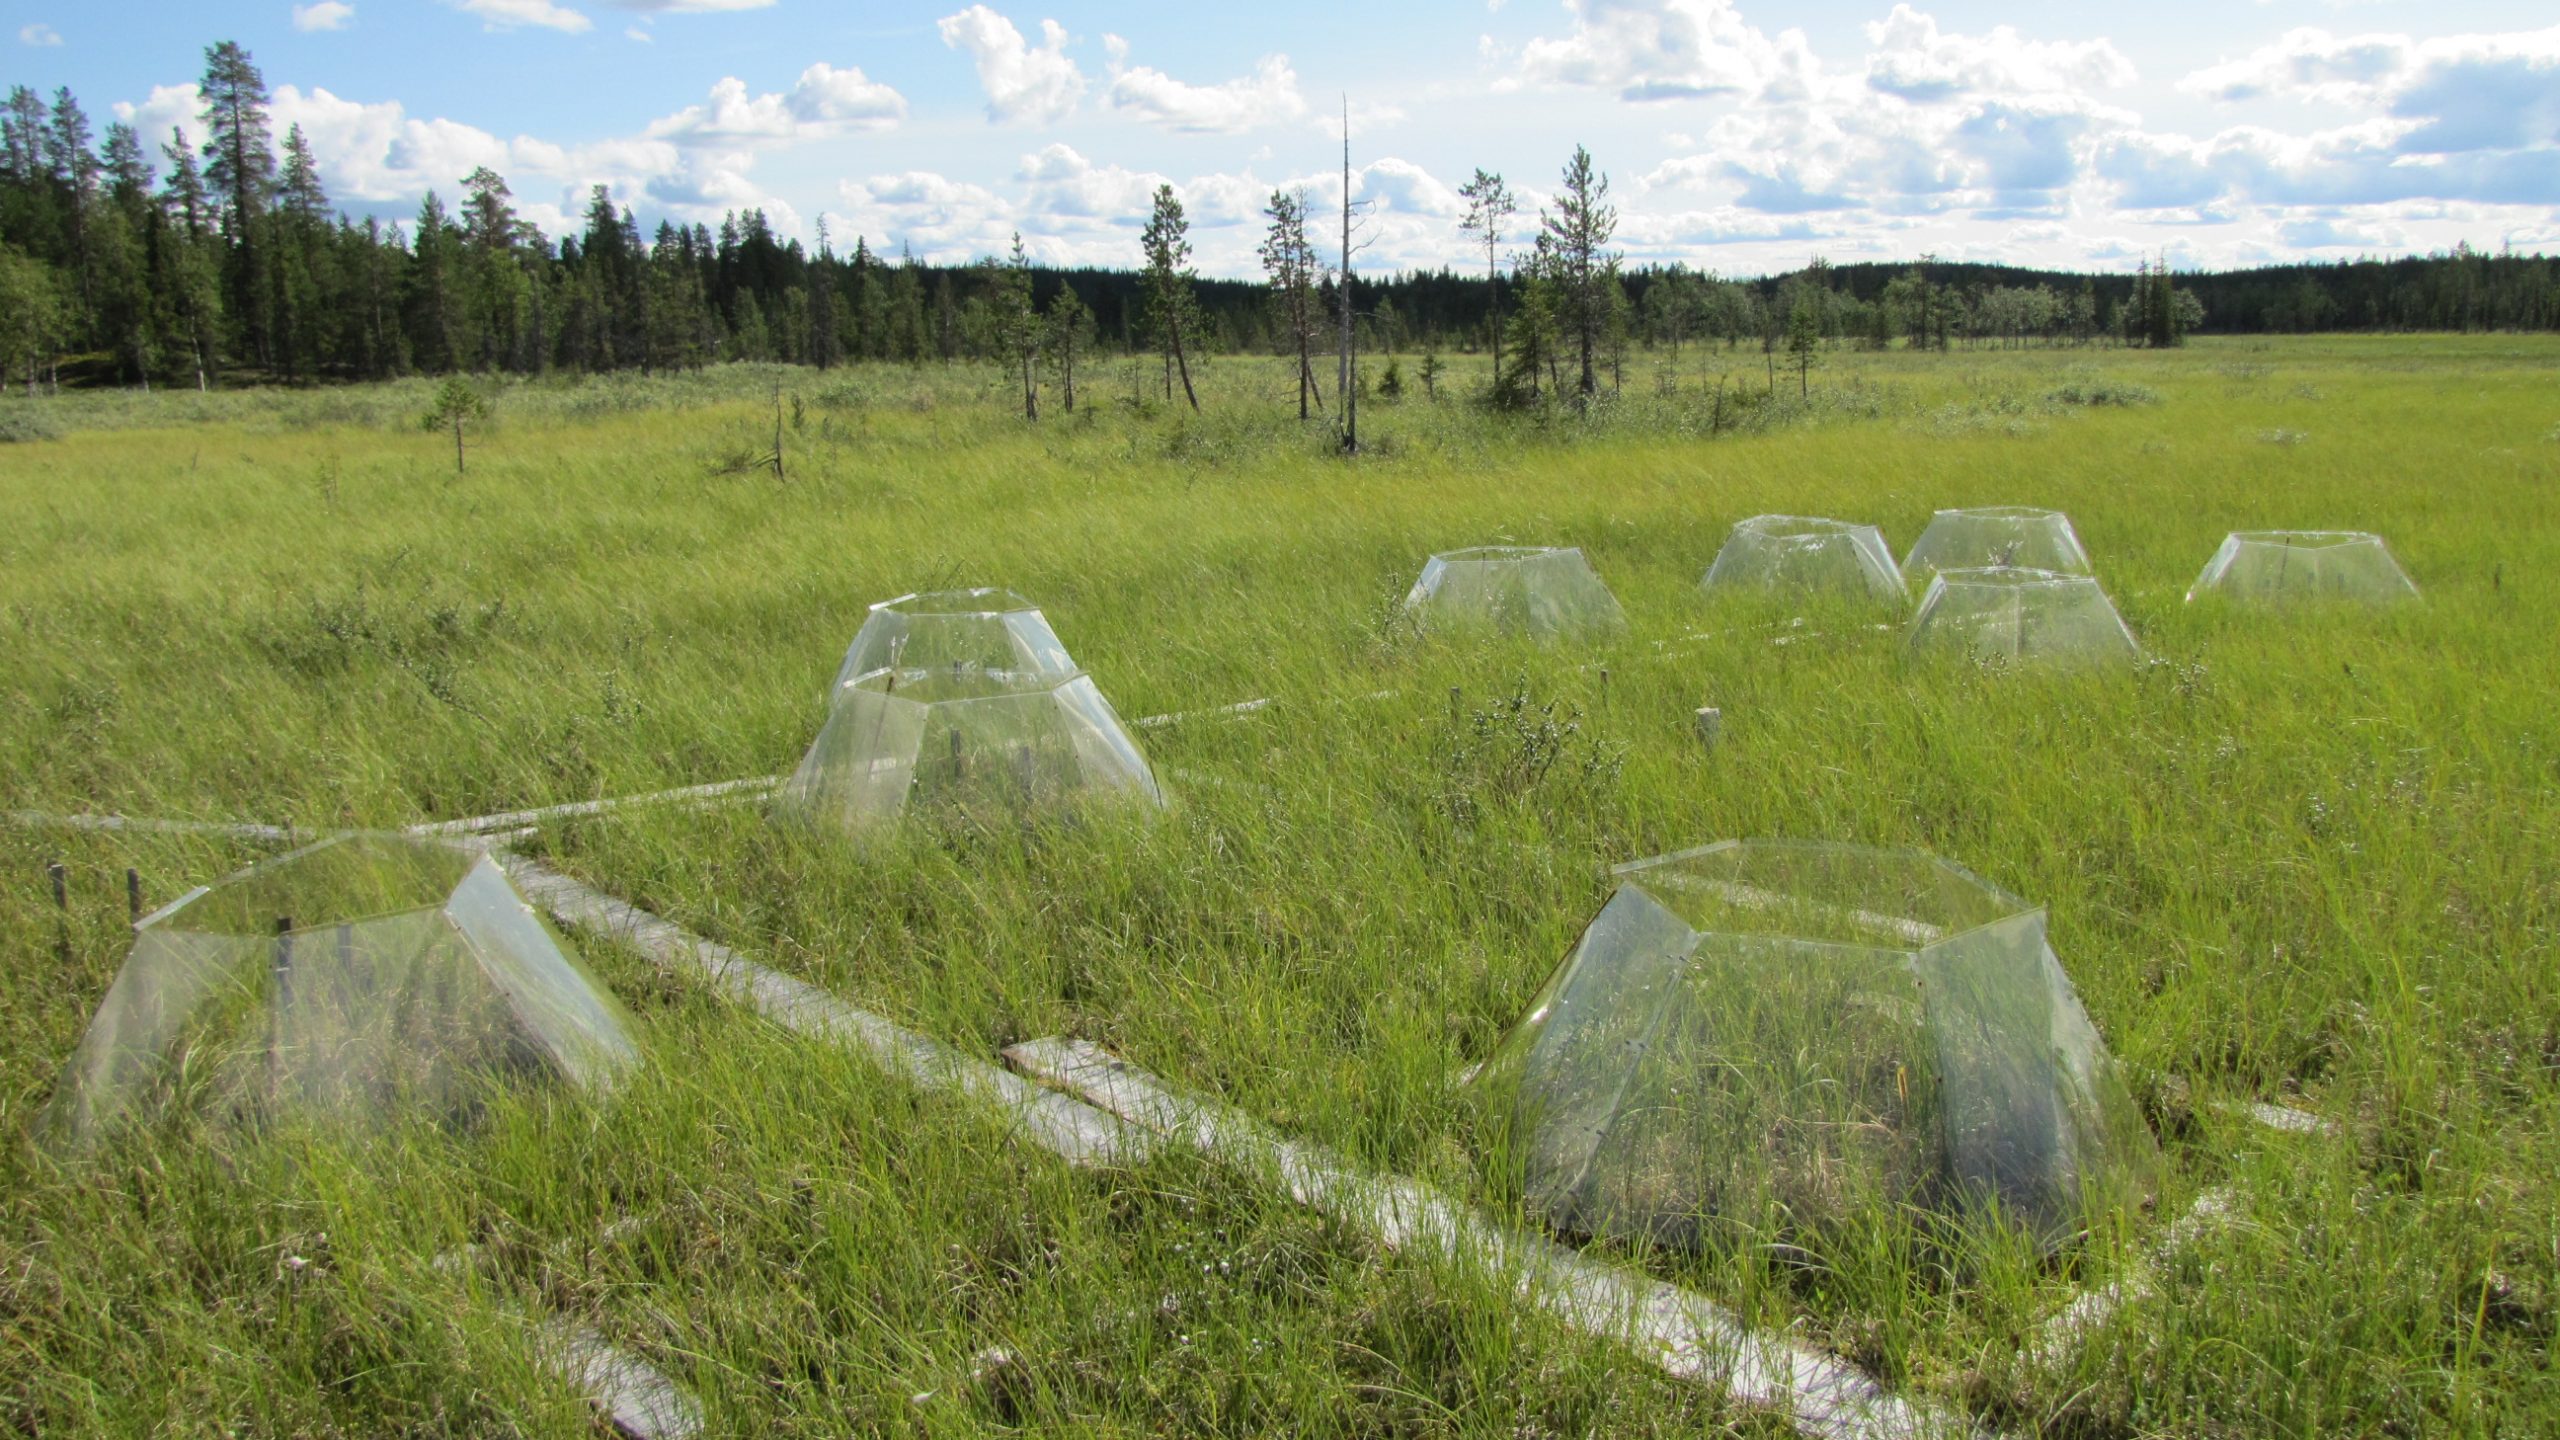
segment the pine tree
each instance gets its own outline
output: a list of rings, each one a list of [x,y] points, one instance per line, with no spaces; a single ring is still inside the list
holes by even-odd
[[[1608,178],[1596,172],[1587,149],[1578,145],[1564,171],[1556,211],[1541,216],[1544,235],[1550,244],[1561,321],[1578,361],[1578,395],[1586,398],[1597,391],[1596,364],[1610,315],[1609,290],[1615,279],[1619,258],[1606,249],[1617,224],[1617,211],[1607,203]]]
[[[231,312],[241,327],[245,347],[263,367],[274,361],[272,319],[267,299],[267,265],[260,234],[274,188],[275,164],[271,153],[266,84],[246,50],[226,40],[206,50],[207,69],[200,85],[202,122],[207,126],[205,182],[222,200],[220,227],[228,247],[227,285]]]
[[[1799,376],[1800,396],[1809,396],[1809,373],[1820,361],[1819,349],[1822,333],[1821,306],[1824,293],[1812,284],[1799,282],[1789,285],[1790,301],[1787,310],[1786,345],[1790,366]]]
[[[1038,421],[1037,378],[1043,335],[1042,319],[1034,307],[1032,273],[1020,233],[1015,231],[1008,260],[988,263],[991,336],[997,355],[1020,377],[1025,420]]]
[[[1147,328],[1172,369],[1178,371],[1186,400],[1195,412],[1201,408],[1189,374],[1185,337],[1196,321],[1197,307],[1184,208],[1170,184],[1162,184],[1154,193],[1151,215],[1140,240],[1147,264],[1140,283]]]
[[[164,222],[163,241],[151,255],[151,286],[153,294],[153,329],[184,350],[185,362],[178,374],[192,373],[198,391],[205,391],[219,364],[216,341],[222,325],[218,259],[210,233],[212,205],[196,163],[196,150],[183,131],[173,127],[170,142],[161,149],[171,171],[157,201]]]
[[[65,317],[66,338],[84,344],[94,332],[95,295],[92,277],[98,262],[92,233],[101,196],[100,167],[91,147],[91,123],[67,87],[57,89],[44,136],[44,163],[62,200],[66,247],[63,258],[70,273],[71,313]]]
[[[0,177],[14,190],[35,186],[50,173],[44,159],[48,120],[40,94],[26,85],[13,86],[4,112],[0,112]]]
[[[274,311],[281,369],[289,382],[325,364],[332,293],[332,236],[327,197],[308,141],[298,123],[288,129],[276,207],[270,218]]]
[[[1491,341],[1493,369],[1498,378],[1502,372],[1502,324],[1499,300],[1499,251],[1509,219],[1519,207],[1499,172],[1489,172],[1478,166],[1472,180],[1460,188],[1460,195],[1468,201],[1468,208],[1461,222],[1461,231],[1478,236],[1487,254],[1487,326]]]
[[[1494,393],[1495,403],[1508,409],[1535,405],[1556,378],[1560,304],[1558,287],[1552,277],[1552,247],[1546,235],[1540,234],[1517,266],[1514,288],[1517,300],[1506,326],[1512,349],[1507,368],[1497,373]]]
[[[1316,289],[1320,262],[1307,230],[1308,199],[1304,191],[1273,191],[1265,211],[1271,222],[1259,252],[1287,344],[1294,350],[1299,393],[1299,419],[1310,419],[1310,401],[1316,411],[1322,410],[1322,398],[1312,370],[1312,350],[1317,319]]]
[[[148,206],[156,177],[140,138],[132,126],[119,121],[109,123],[104,148],[104,170],[109,198],[128,210],[128,217],[139,224],[141,210]]]
[[[502,177],[486,166],[477,167],[463,182],[466,193],[459,228],[459,251],[463,261],[462,289],[473,363],[483,369],[505,364],[526,368],[530,355],[539,351],[525,337],[533,293],[518,252],[520,223],[511,204],[512,192]]]
[[[1062,283],[1044,313],[1043,347],[1058,381],[1064,410],[1071,415],[1076,409],[1076,358],[1091,345],[1092,314],[1071,286]]]

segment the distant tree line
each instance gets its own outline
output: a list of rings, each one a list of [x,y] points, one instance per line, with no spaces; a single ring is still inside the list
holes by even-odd
[[[333,205],[305,134],[274,136],[265,81],[245,49],[226,41],[207,49],[198,129],[149,138],[118,122],[97,133],[71,92],[13,88],[0,118],[0,377],[33,390],[68,382],[159,386],[387,378],[412,373],[668,370],[742,359],[829,366],[855,360],[999,360],[1015,370],[1034,415],[1044,379],[1072,409],[1078,367],[1105,350],[1163,357],[1162,394],[1196,400],[1191,371],[1220,353],[1292,356],[1302,416],[1326,406],[1316,359],[1355,349],[1428,353],[1427,385],[1443,349],[1493,351],[1496,398],[1522,403],[1620,385],[1630,348],[1750,347],[1805,371],[1817,349],[2176,343],[2189,332],[2560,329],[2560,259],[2457,248],[2450,254],[2195,274],[2146,260],[2134,275],[2085,275],[1969,263],[1824,264],[1764,279],[1729,279],[1679,266],[1628,266],[1609,248],[1616,221],[1606,178],[1577,146],[1552,209],[1523,226],[1503,177],[1480,170],[1465,188],[1464,238],[1484,248],[1486,268],[1345,277],[1313,235],[1304,194],[1274,194],[1261,254],[1266,283],[1198,277],[1191,266],[1187,218],[1170,186],[1156,192],[1135,270],[1037,267],[1022,251],[960,267],[837,247],[822,227],[812,250],[750,208],[713,227],[642,220],[597,186],[575,234],[548,237],[518,214],[505,178],[484,167],[460,179],[455,209],[433,192],[408,221],[355,220]]]

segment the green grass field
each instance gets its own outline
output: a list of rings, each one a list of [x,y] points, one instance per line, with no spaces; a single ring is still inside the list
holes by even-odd
[[[2143,1098],[2168,1160],[2156,1207],[2048,1260],[1998,1232],[1929,1237],[1891,1216],[1819,1247],[1627,1257],[2004,1430],[2062,1435],[2541,1434],[2560,1428],[2560,716],[2552,705],[2560,592],[2560,344],[2538,337],[2200,341],[2184,350],[1831,355],[1805,398],[1715,412],[1716,388],[1763,390],[1759,355],[1640,355],[1594,415],[1503,418],[1415,394],[1363,410],[1369,454],[1348,465],[1282,411],[1278,361],[1219,360],[1199,418],[1131,400],[1136,369],[1090,376],[1085,410],[1025,425],[992,372],[765,371],[509,388],[457,479],[450,440],[416,428],[428,388],[46,401],[59,437],[0,447],[0,799],[8,808],[373,827],[788,770],[820,724],[826,683],[869,602],[917,588],[993,583],[1031,594],[1124,717],[1272,696],[1268,710],[1143,735],[1175,808],[1030,831],[845,839],[772,824],[760,807],[635,812],[552,825],[524,847],[592,883],[968,1051],[1072,1033],[1274,1125],[1518,1215],[1500,1124],[1454,1078],[1486,1054],[1609,894],[1607,864],[1736,835],[1920,845],[2049,908],[2054,946]],[[1385,1254],[1265,1188],[1186,1155],[1090,1174],[1009,1143],[994,1118],[806,1045],[611,946],[584,951],[644,1022],[650,1066],[607,1107],[533,1100],[466,1139],[403,1133],[361,1153],[198,1135],[65,1171],[19,1143],[124,952],[127,865],[158,903],[261,852],[241,842],[0,827],[0,1424],[31,1434],[580,1433],[582,1403],[526,1359],[521,1306],[568,1309],[683,1380],[721,1433],[1615,1435],[1782,1428],[1522,1309],[1485,1277]],[[1768,510],[1876,522],[1899,553],[1938,506],[2063,508],[2148,657],[2136,672],[2059,677],[1906,661],[1892,615],[1712,603],[1696,586],[1732,521]],[[1428,552],[1500,540],[1582,545],[1628,611],[1626,637],[1585,651],[1417,636],[1394,609]],[[2226,530],[2360,528],[2383,533],[2426,597],[2394,611],[2230,612],[2181,602]],[[2021,1354],[2042,1318],[2123,1270],[2201,1191],[2233,1186],[2239,1215],[2178,1253],[2159,1286],[2058,1362]],[[2283,1098],[2337,1121],[2336,1136],[2273,1135],[2216,1103]],[[788,480],[740,466],[770,441],[782,388]],[[56,916],[43,866],[69,865],[73,910]],[[1690,722],[1721,705],[1724,741],[1703,749]]]

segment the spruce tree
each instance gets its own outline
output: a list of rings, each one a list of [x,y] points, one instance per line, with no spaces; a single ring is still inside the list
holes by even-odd
[[[419,368],[431,374],[448,372],[460,367],[455,266],[456,238],[439,195],[430,189],[422,202],[412,242],[413,258],[409,290],[409,334],[413,337],[414,357]]]
[[[277,205],[268,220],[275,323],[279,364],[286,380],[294,380],[324,364],[332,296],[331,234],[327,197],[308,142],[298,123],[288,129]]]

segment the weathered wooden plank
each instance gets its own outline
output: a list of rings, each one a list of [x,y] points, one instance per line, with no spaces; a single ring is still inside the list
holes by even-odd
[[[32,828],[45,827],[95,831],[210,835],[282,843],[319,838],[326,833],[246,822],[218,822],[159,819],[109,814],[63,814],[26,810],[6,812],[11,823]]]
[[[2240,1114],[2262,1126],[2289,1133],[2324,1135],[2335,1135],[2338,1128],[2335,1122],[2311,1112],[2284,1105],[2262,1102],[2248,1102],[2237,1107]]]
[[[1268,698],[1255,698],[1231,704],[1188,711],[1171,712],[1140,717],[1130,722],[1133,728],[1149,730],[1171,726],[1198,719],[1232,718],[1257,712],[1269,706],[1273,702]]]
[[[1176,1095],[1155,1078],[1082,1041],[1047,1038],[1013,1046],[1004,1055],[1020,1070],[1085,1098],[1118,1116],[1240,1168],[1270,1174],[1298,1201],[1360,1227],[1389,1249],[1413,1251],[1509,1278],[1515,1294],[1577,1330],[1624,1344],[1673,1376],[1719,1386],[1743,1403],[1780,1410],[1804,1434],[1828,1439],[1978,1434],[1968,1420],[1896,1397],[1843,1360],[1775,1336],[1753,1332],[1716,1302],[1666,1283],[1590,1260],[1552,1241],[1501,1225],[1410,1179],[1363,1173],[1319,1147],[1284,1140],[1223,1104]]]
[[[631,795],[560,804],[412,825],[404,832],[415,835],[440,835],[482,833],[539,824],[547,820],[585,816],[654,805],[739,803],[763,797],[779,787],[784,776],[757,776]]]
[[[861,1052],[891,1072],[925,1089],[958,1091],[1010,1113],[1022,1137],[1079,1165],[1127,1164],[1145,1155],[1153,1138],[1117,1118],[845,1002],[821,990],[746,959],[738,953],[521,856],[507,855],[501,860],[525,898],[569,924],[628,943],[662,965],[698,973],[728,999],[751,1006],[786,1029]]]
[[[538,1324],[540,1347],[546,1362],[587,1396],[599,1415],[625,1440],[694,1440],[706,1432],[699,1405],[662,1372],[636,1356],[612,1346],[594,1328],[563,1317],[553,1317]]]
[[[2066,1363],[2074,1349],[2127,1303],[2147,1297],[2157,1289],[2157,1268],[2208,1231],[2228,1222],[2234,1215],[2234,1194],[2220,1187],[2199,1194],[2187,1212],[2170,1225],[2124,1275],[2107,1285],[2085,1292],[2045,1321],[2029,1351],[2041,1363],[2055,1365]]]

